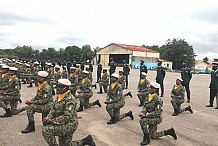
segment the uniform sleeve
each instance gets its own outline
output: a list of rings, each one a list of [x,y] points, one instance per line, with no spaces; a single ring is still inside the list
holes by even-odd
[[[117,90],[116,88],[117,92],[117,94],[115,98],[111,101],[111,103],[115,103],[120,101],[123,97],[122,98],[123,94],[122,96],[122,91],[121,86],[120,88],[118,84],[117,86]]]
[[[163,109],[162,111],[163,102],[161,98],[157,96],[156,99],[157,97],[157,102],[156,106],[155,111],[152,112],[147,115],[148,118],[152,118],[159,117],[161,116]]]

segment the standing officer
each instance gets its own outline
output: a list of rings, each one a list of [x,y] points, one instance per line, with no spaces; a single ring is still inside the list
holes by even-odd
[[[36,96],[35,97],[31,99],[26,101],[25,104],[27,104],[26,111],[29,123],[26,128],[20,132],[25,133],[34,132],[35,130],[34,114],[35,112],[42,113],[42,119],[44,119],[48,114],[52,106],[53,99],[52,98],[52,90],[51,86],[47,83],[48,72],[44,71],[39,71],[38,74],[38,82],[39,82]]]
[[[102,86],[103,88],[105,93],[109,92],[108,91],[109,81],[109,76],[107,72],[107,69],[103,69],[103,73],[102,77],[99,81],[99,85],[100,91],[96,93],[98,94],[102,94],[103,93],[102,90]]]
[[[164,93],[164,87],[163,83],[165,76],[165,71],[164,67],[160,66],[162,65],[162,61],[159,61],[158,63],[157,70],[156,81],[159,85],[160,83],[161,93],[160,97],[163,97]],[[158,94],[159,96],[159,93]]]
[[[80,84],[79,85],[79,90],[77,90],[77,93],[80,94],[75,97],[78,98],[79,98],[80,102],[80,106],[77,110],[77,112],[79,112],[83,111],[83,106],[86,109],[91,107],[92,106],[99,105],[97,106],[101,107],[101,105],[99,101],[99,100],[94,101],[96,102],[90,103],[89,102],[90,99],[93,95],[92,88],[92,84],[90,80],[89,81],[88,76],[89,72],[87,71],[83,71],[82,74],[82,80]]]
[[[109,86],[109,91],[107,95],[106,100],[104,103],[106,104],[106,109],[111,118],[110,121],[107,122],[107,124],[113,124],[122,119],[128,116],[129,117],[133,120],[134,118],[132,112],[133,111],[130,111],[124,114],[120,115],[120,110],[125,104],[125,99],[123,95],[122,94],[122,89],[119,85],[117,81],[118,81],[119,76],[116,74],[112,74],[111,83],[110,88]]]
[[[99,83],[99,80],[101,80],[101,75],[102,69],[102,65],[99,63],[97,67],[97,82],[95,83]]]
[[[218,63],[212,63],[211,79],[210,86],[209,85],[210,91],[210,96],[209,105],[205,106],[208,107],[213,107],[214,96],[215,98],[216,96],[216,100],[217,106],[215,109],[218,109],[218,96],[217,98],[218,94]]]
[[[181,104],[184,103],[184,99],[185,101],[184,96],[185,92],[184,88],[182,84],[183,80],[181,78],[177,78],[176,80],[176,84],[174,85],[172,90],[171,93],[171,102],[174,109],[174,113],[171,115],[176,116],[181,113],[185,111],[189,111],[189,112],[193,113],[193,112],[190,106],[189,106],[185,108],[181,109]]]
[[[126,82],[125,86],[127,86],[124,88],[128,89],[128,76],[130,73],[130,69],[128,65],[128,64],[125,63],[123,67],[124,76],[126,77]]]
[[[144,72],[142,72],[141,75],[141,79],[139,81],[137,89],[138,91],[137,97],[138,96],[140,102],[139,107],[143,106],[146,98],[147,97],[149,93],[149,89],[150,83],[146,78],[147,74]]]
[[[139,122],[144,135],[143,140],[141,143],[141,145],[148,145],[150,142],[150,138],[153,139],[157,139],[160,137],[168,135],[172,136],[175,139],[177,139],[177,137],[174,129],[172,128],[169,129],[164,131],[157,132],[157,125],[161,123],[162,121],[162,111],[163,102],[161,98],[156,94],[156,89],[160,87],[159,86],[157,83],[153,82],[151,83],[150,84],[149,95],[146,97],[144,107],[143,105],[143,109],[139,114],[140,119]]]
[[[42,133],[44,138],[48,144],[50,146],[58,146],[57,142],[56,141],[55,136],[58,136],[59,144],[61,146],[69,146],[88,145],[95,146],[95,144],[91,136],[92,135],[89,135],[85,138],[81,140],[72,141],[72,137],[78,126],[77,113],[75,109],[76,109],[76,101],[71,94],[69,90],[71,83],[68,79],[60,79],[58,80],[57,89],[58,98],[54,101],[53,106],[47,117],[46,116],[43,120],[43,124],[47,126],[43,127]]]
[[[110,70],[109,68],[110,77],[111,79],[111,76],[114,72],[115,74],[116,68],[116,66],[114,61],[112,60],[110,64]]]
[[[190,103],[190,88],[189,87],[190,81],[192,77],[191,69],[187,67],[187,63],[183,63],[182,65],[181,72],[181,77],[183,81],[182,83],[185,88],[187,95],[187,103]]]

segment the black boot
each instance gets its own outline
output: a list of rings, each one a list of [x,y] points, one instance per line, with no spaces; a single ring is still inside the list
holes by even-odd
[[[4,110],[7,112],[5,114],[0,116],[1,118],[12,117],[12,113],[10,109],[10,108]]]
[[[111,117],[111,120],[106,123],[109,124],[115,124],[116,122],[116,121],[115,117]]]
[[[55,95],[55,90],[53,88],[52,93],[52,95]]]
[[[133,111],[128,111],[130,112],[125,113],[125,116],[127,116],[131,118],[132,121],[134,118],[132,112]]]
[[[141,100],[140,103],[138,106],[141,107],[143,106],[143,102]]]
[[[164,131],[164,135],[167,136],[165,135],[169,135],[173,137],[175,138],[173,139],[177,139],[177,136],[174,129],[172,128],[169,129]]]
[[[128,92],[127,95],[129,95],[132,99],[132,96],[131,92]]]
[[[27,85],[28,88],[33,87],[32,84],[32,83],[31,81],[28,87]]]
[[[94,141],[93,140],[92,136],[90,135],[88,135],[88,136],[83,139],[82,138],[82,143],[83,145],[96,146]]]
[[[178,116],[179,113],[178,110],[174,109],[174,113],[171,115],[175,116]]]
[[[144,133],[143,141],[139,144],[144,145],[148,145],[150,142],[150,138],[148,133]]]
[[[94,89],[98,89],[97,88],[96,84],[95,84],[91,86],[96,88]]]
[[[21,99],[17,100],[21,103],[22,103],[22,100]]]
[[[100,89],[100,91],[96,93],[98,94],[102,94],[102,89]]]
[[[101,106],[101,105],[99,101],[100,100],[95,100],[97,101],[93,102],[93,106],[98,105],[100,108]]]
[[[26,129],[22,130],[21,133],[28,133],[36,131],[35,130],[35,122],[33,120],[31,123],[30,121],[28,125],[27,125]]]
[[[189,111],[190,113],[194,113],[193,112],[190,106],[189,106],[185,108],[185,111]]]
[[[206,107],[213,107],[213,105],[209,104],[210,105],[206,105]]]
[[[79,112],[83,111],[83,105],[80,104],[80,107],[75,111]]]

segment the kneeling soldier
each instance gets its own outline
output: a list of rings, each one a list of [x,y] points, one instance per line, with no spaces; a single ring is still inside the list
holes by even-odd
[[[103,74],[100,80],[99,81],[99,85],[100,91],[96,93],[98,94],[102,94],[103,93],[102,90],[102,86],[103,88],[105,93],[109,92],[108,91],[109,81],[109,75],[107,73],[107,69],[103,69]]]
[[[51,86],[47,83],[48,72],[44,71],[39,71],[38,74],[38,82],[39,82],[36,96],[35,97],[31,99],[26,101],[25,104],[27,104],[26,111],[29,123],[25,129],[20,132],[25,133],[27,133],[35,131],[34,112],[42,113],[42,119],[44,119],[48,114],[52,106],[53,101],[52,96],[52,90]]]
[[[71,84],[71,82],[67,79],[59,79],[58,81],[57,88],[56,86],[58,96],[56,100],[54,102],[53,107],[46,118],[42,119],[45,126],[42,131],[43,136],[49,146],[58,146],[57,142],[56,141],[55,136],[58,136],[59,144],[61,146],[81,146],[86,145],[95,146],[95,144],[91,136],[92,135],[89,135],[85,138],[81,140],[72,141],[72,137],[78,126],[77,113],[75,109],[76,109],[76,100],[75,100],[70,92],[69,88]]]
[[[177,139],[177,137],[175,132],[173,128],[171,128],[171,129],[159,132],[157,132],[157,125],[161,123],[162,121],[162,108],[163,102],[161,98],[156,94],[157,90],[155,89],[159,88],[159,85],[157,83],[153,82],[150,84],[149,95],[146,97],[145,102],[143,108],[143,109],[139,115],[140,118],[139,122],[144,135],[143,140],[141,143],[141,145],[146,145],[150,143],[150,138],[152,139],[156,139],[163,136],[169,135],[173,137],[175,138],[173,139]]]

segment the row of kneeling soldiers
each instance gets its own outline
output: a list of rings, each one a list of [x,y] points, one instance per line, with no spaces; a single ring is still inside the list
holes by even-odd
[[[20,132],[27,133],[35,131],[34,112],[42,113],[43,129],[43,136],[49,145],[52,146],[58,145],[54,136],[59,136],[59,146],[80,145],[96,145],[90,135],[81,140],[72,141],[72,137],[78,125],[77,116],[77,112],[83,111],[83,108],[89,108],[96,105],[101,106],[99,100],[89,104],[89,100],[93,95],[92,88],[92,84],[89,78],[89,71],[82,71],[82,75],[81,84],[73,85],[73,81],[69,79],[58,79],[56,86],[57,98],[53,102],[52,93],[52,88],[47,81],[49,80],[49,73],[45,71],[38,71],[37,76],[38,86],[36,96],[24,102],[27,106],[20,109],[13,109],[13,100],[8,97],[10,92],[13,91],[19,94],[19,98],[15,99],[17,103],[20,98],[20,85],[19,80],[16,76],[17,68],[8,68],[3,66],[1,74],[1,84],[4,80],[8,83],[7,87],[2,88],[2,85],[0,88],[3,93],[0,99],[2,106],[7,112],[1,117],[8,117],[26,110],[29,123],[25,129]],[[177,139],[175,131],[173,128],[163,131],[157,133],[157,125],[162,122],[162,107],[163,103],[162,99],[158,96],[157,92],[159,85],[153,82],[150,83],[146,78],[147,74],[142,71],[138,86],[138,95],[140,102],[140,106],[143,106],[143,110],[139,113],[140,123],[144,136],[141,145],[146,145],[150,143],[150,138],[155,139],[167,135],[169,135]],[[107,94],[105,102],[107,112],[111,118],[106,124],[113,124],[126,117],[130,117],[132,121],[134,118],[132,111],[130,111],[124,114],[120,114],[120,110],[125,104],[125,96],[130,95],[132,96],[131,93],[123,94],[124,89],[121,81],[125,82],[125,78],[122,79],[122,71],[119,72],[119,75],[115,74],[109,79],[106,69],[103,69],[103,78],[99,81],[100,91],[97,93],[102,93],[102,86]],[[174,108],[174,111],[173,115],[175,116],[184,111],[188,111],[193,112],[190,106],[181,110],[181,105],[184,101],[184,88],[181,83],[183,79],[177,78],[176,83],[173,87],[171,94],[172,99],[171,101]],[[76,99],[79,98],[80,104],[79,108],[76,111]],[[4,79],[7,76],[3,74],[9,69],[8,80]],[[10,83],[13,78],[16,85],[11,86]],[[102,82],[107,79],[107,85]],[[72,73],[70,76],[76,75]]]

